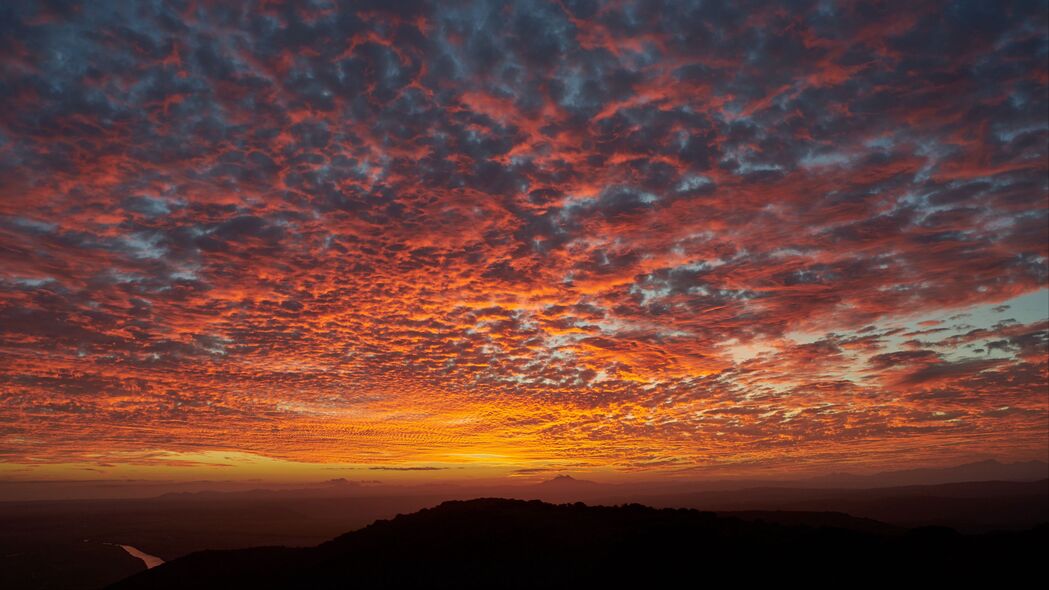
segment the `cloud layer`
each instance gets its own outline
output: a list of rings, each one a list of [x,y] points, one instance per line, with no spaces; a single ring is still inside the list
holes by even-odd
[[[829,463],[940,462],[971,455],[1045,459],[1047,420],[1049,74],[1046,6],[1040,2],[845,3],[531,2],[221,3],[216,2],[5,3],[0,19],[0,458],[12,464],[156,462],[153,453],[228,450],[292,460],[394,467],[428,462],[682,470],[715,464],[790,466]]]

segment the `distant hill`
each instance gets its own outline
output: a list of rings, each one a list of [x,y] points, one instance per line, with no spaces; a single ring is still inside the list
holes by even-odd
[[[1039,461],[1004,463],[992,459],[944,468],[921,468],[884,472],[868,475],[858,475],[847,473],[834,473],[805,480],[805,483],[822,487],[890,487],[914,485],[928,485],[963,482],[998,481],[1035,481],[1049,478],[1049,464]]]
[[[1038,580],[1045,574],[1040,562],[1049,546],[1049,528],[995,535],[965,536],[943,528],[877,532],[840,526],[808,526],[800,516],[790,525],[759,519],[749,520],[684,509],[656,509],[642,506],[590,507],[580,504],[553,505],[537,501],[481,499],[446,502],[436,507],[382,521],[315,547],[294,549],[277,547],[193,553],[110,586],[115,590],[194,588],[575,588],[662,587],[673,583],[699,586],[726,580],[747,584],[792,581],[810,586],[936,581],[938,585],[987,580],[1003,586],[1021,579]],[[815,519],[847,524],[847,520],[816,515]]]
[[[810,511],[843,513],[859,518],[871,519],[901,527],[946,526],[969,532],[1024,529],[1049,521],[1049,479],[1031,482],[970,482],[861,489],[847,488],[761,487],[732,490],[723,490],[640,496],[635,501],[658,507],[683,507],[720,512],[763,511]]]

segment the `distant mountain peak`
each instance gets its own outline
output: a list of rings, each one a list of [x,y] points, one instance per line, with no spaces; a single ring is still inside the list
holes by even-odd
[[[957,467],[986,466],[993,466],[1010,465],[993,458],[980,461],[976,461],[965,464],[959,465]]]
[[[559,474],[551,479],[544,481],[540,485],[548,486],[552,485],[556,486],[573,485],[596,485],[596,482],[578,479],[566,474]]]

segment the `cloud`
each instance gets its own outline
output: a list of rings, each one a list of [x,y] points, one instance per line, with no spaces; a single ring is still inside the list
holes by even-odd
[[[431,471],[448,469],[444,467],[424,466],[400,467],[395,466],[373,466],[368,468],[371,470],[398,471]]]
[[[930,462],[952,452],[1024,457],[1045,454],[1046,323],[1015,302],[1049,287],[1045,115],[1048,101],[1046,8],[1040,3],[945,2],[894,8],[804,1],[783,12],[762,3],[517,3],[268,3],[243,7],[148,5],[130,13],[109,1],[65,5],[14,2],[0,14],[0,153],[0,355],[0,452],[6,461],[117,460],[143,450],[228,449],[302,461],[384,463],[557,461],[569,456],[617,469],[651,468],[667,455],[688,461],[835,460],[865,451],[874,461],[913,446]]]

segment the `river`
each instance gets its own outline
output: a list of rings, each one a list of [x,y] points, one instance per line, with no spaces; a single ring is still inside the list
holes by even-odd
[[[129,554],[143,561],[147,569],[151,569],[164,563],[163,559],[143,552],[133,546],[120,544],[118,545],[125,550]]]

